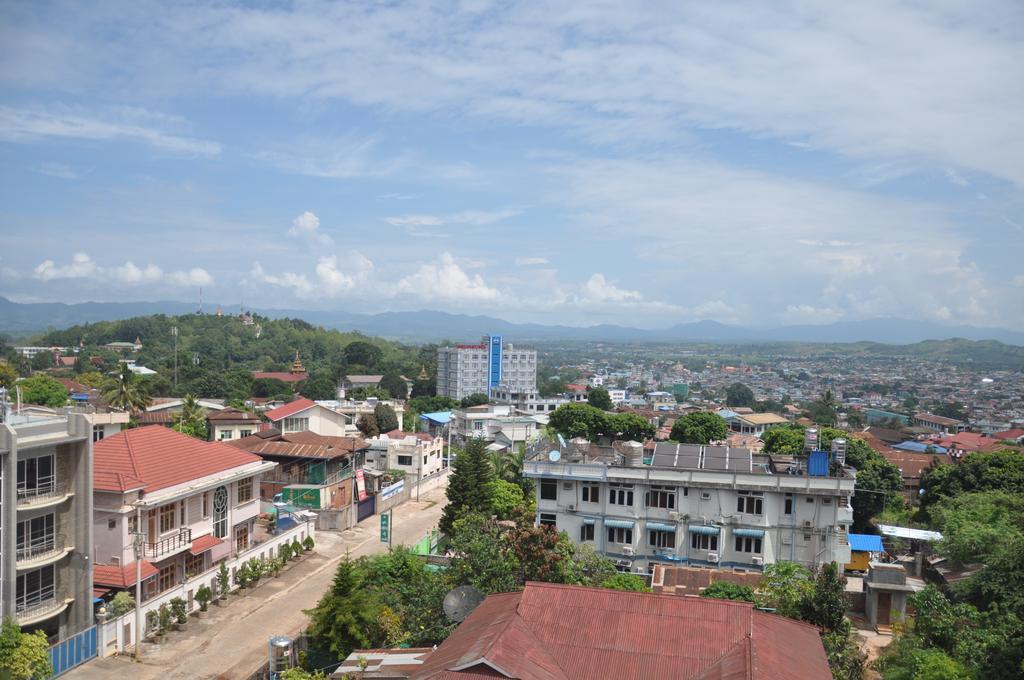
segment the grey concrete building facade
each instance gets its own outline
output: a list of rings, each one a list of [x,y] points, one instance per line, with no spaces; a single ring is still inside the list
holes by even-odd
[[[536,393],[537,354],[535,350],[517,348],[513,344],[504,342],[501,335],[485,336],[479,344],[462,344],[438,348],[438,359],[436,391],[438,396],[445,396],[459,400],[474,394],[484,394],[490,396],[499,389],[515,393]]]
[[[92,542],[93,464],[92,460],[93,426],[86,415],[73,413],[51,417],[26,417],[7,413],[0,427],[0,598],[3,617],[11,617],[25,630],[42,630],[54,641],[62,640],[89,627],[93,623],[91,550]]]

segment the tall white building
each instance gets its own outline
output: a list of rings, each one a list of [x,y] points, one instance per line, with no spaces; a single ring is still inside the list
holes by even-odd
[[[437,395],[460,400],[472,394],[485,394],[490,396],[498,389],[516,393],[536,393],[537,351],[517,348],[510,343],[504,343],[501,335],[484,336],[480,344],[462,344],[438,349]]]
[[[784,560],[811,566],[834,561],[842,565],[850,561],[848,529],[854,518],[850,504],[856,478],[848,469],[823,470],[821,475],[809,475],[806,470],[747,449],[667,443],[657,444],[653,454],[634,441],[616,445],[617,449],[589,445],[585,440],[574,440],[560,452],[535,449],[540,455],[524,464],[524,475],[537,481],[537,522],[565,531],[575,541],[589,544],[627,570],[646,574],[656,562],[760,569],[766,564]]]

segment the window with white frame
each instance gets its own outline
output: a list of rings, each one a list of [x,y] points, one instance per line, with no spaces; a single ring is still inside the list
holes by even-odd
[[[615,483],[609,483],[609,503],[614,505],[633,506],[634,502],[633,484]]]
[[[221,441],[228,440],[232,439],[233,435],[233,431],[228,429],[224,429],[226,430],[221,430],[219,434],[219,438]]]
[[[19,459],[17,463],[17,491],[19,496],[25,495],[32,496],[53,490],[56,482],[54,457],[53,453],[35,457]]]
[[[607,527],[607,539],[608,543],[614,543],[619,544],[632,545],[633,541],[633,531],[631,528],[615,527]]]
[[[214,536],[218,538],[225,538],[227,534],[228,491],[224,485],[216,489],[213,498],[213,505],[214,517],[213,522]]]
[[[18,575],[16,581],[15,606],[16,612],[20,612],[53,599],[55,595],[55,573],[53,564]]]
[[[592,484],[584,483],[582,486],[582,502],[599,503],[600,501],[600,486],[597,484]]]
[[[762,550],[762,538],[745,536],[735,536],[735,549],[737,552],[761,554]]]
[[[673,509],[675,508],[675,501],[676,491],[675,487],[655,485],[652,485],[646,493],[645,500],[646,507]]]
[[[737,504],[737,511],[741,513],[763,515],[763,492],[745,491],[738,491]]]
[[[252,435],[253,431],[250,429],[240,429],[239,434],[240,438],[243,438]]]
[[[282,433],[309,431],[309,417],[285,417],[282,422]]]
[[[171,531],[175,528],[175,504],[171,503],[163,506],[158,510],[159,518],[159,530],[161,534]]]
[[[580,542],[595,541],[595,528],[594,524],[585,524],[581,526],[580,535]]]
[[[675,549],[676,534],[675,532],[659,530],[648,530],[648,544],[653,547],[659,548]]]
[[[701,550],[718,551],[718,535],[709,535],[705,534],[691,533],[691,548],[695,550]]]

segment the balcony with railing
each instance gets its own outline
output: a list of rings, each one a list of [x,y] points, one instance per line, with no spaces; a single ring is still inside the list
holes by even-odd
[[[155,541],[147,541],[143,543],[143,554],[145,559],[161,559],[178,553],[190,548],[192,543],[191,534],[191,529],[187,528],[181,528],[177,534]]]
[[[41,589],[16,599],[15,616],[17,623],[22,626],[32,625],[58,615],[68,607],[70,601],[58,596],[54,584],[49,584]]]
[[[17,491],[17,509],[35,509],[60,504],[73,494],[70,484],[66,482],[49,481],[31,486],[18,486]]]
[[[59,560],[73,548],[67,543],[64,536],[57,534],[50,535],[34,538],[26,542],[18,543],[16,550],[16,567],[21,570],[40,567]]]

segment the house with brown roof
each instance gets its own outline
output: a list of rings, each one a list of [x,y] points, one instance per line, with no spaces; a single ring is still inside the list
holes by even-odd
[[[590,680],[604,678],[647,680],[657,678],[755,680],[826,680],[833,677],[816,627],[755,609],[750,603],[531,582],[521,592],[489,595],[438,648],[417,663],[409,663],[385,677],[419,680],[444,680],[514,678],[521,680]]]
[[[94,584],[101,592],[132,588],[136,582],[136,552],[132,540],[136,533],[143,535],[138,557],[142,560],[143,602],[179,586],[188,577],[206,573],[219,561],[250,550],[254,543],[259,505],[259,476],[273,469],[276,464],[220,442],[204,442],[162,427],[129,429],[94,445],[93,492],[93,532]]]
[[[207,421],[210,441],[224,441],[243,438],[251,435],[260,429],[263,422],[259,416],[251,412],[229,407],[222,410],[211,412],[207,417]]]
[[[271,429],[258,432],[244,438],[227,442],[231,445],[278,465],[260,479],[260,495],[264,498],[272,498],[279,494],[291,504],[315,509],[342,508],[351,503],[351,485],[348,481],[357,467],[362,466],[368,445],[361,437],[339,437],[319,435],[310,431],[282,434],[279,430]]]

